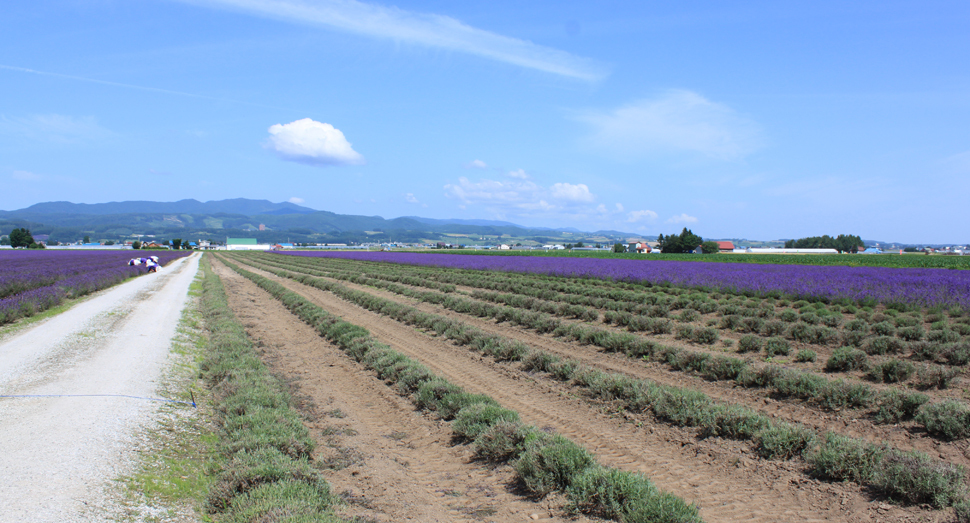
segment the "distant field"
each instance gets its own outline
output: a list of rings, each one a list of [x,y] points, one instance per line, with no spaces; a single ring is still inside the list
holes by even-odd
[[[723,254],[707,255],[685,254],[655,254],[615,253],[603,251],[509,251],[460,249],[453,250],[415,251],[416,252],[472,255],[561,257],[682,261],[798,265],[869,267],[924,268],[970,269],[970,256],[964,256],[909,254],[884,254],[880,255],[860,254],[833,254],[811,255],[775,254]]]

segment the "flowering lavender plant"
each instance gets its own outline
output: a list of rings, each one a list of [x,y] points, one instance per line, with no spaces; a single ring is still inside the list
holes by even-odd
[[[970,310],[970,271],[935,269],[755,264],[737,264],[651,260],[533,257],[506,257],[471,255],[377,252],[296,252],[284,253],[289,255],[338,258],[355,260],[477,270],[519,272],[572,277],[592,278],[700,288],[761,295],[779,294],[800,298],[832,300],[845,299],[861,303],[900,303],[913,306],[957,306]]]

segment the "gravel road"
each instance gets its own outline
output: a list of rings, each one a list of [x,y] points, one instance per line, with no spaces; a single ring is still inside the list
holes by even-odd
[[[0,340],[0,395],[74,395],[66,397],[0,398],[0,522],[63,522],[104,520],[97,507],[104,506],[106,493],[114,489],[110,480],[123,472],[129,457],[128,449],[137,429],[149,422],[161,403],[119,396],[156,397],[156,384],[165,368],[171,342],[187,298],[188,289],[198,269],[199,253],[176,261],[154,274],[147,274],[101,292],[66,311]]]

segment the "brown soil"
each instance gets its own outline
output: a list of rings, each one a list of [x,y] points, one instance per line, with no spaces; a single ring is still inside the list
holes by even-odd
[[[297,406],[318,445],[314,460],[331,468],[324,472],[334,491],[348,502],[337,510],[344,516],[384,522],[411,521],[430,522],[473,521],[522,522],[537,514],[540,520],[590,521],[564,513],[561,496],[535,502],[514,492],[513,471],[507,466],[492,468],[475,461],[468,445],[454,444],[449,424],[418,412],[410,402],[286,310],[275,298],[220,263],[212,264],[226,287],[230,305],[272,371],[292,385]]]
[[[866,439],[876,443],[885,442],[903,450],[919,450],[949,462],[970,468],[970,441],[946,442],[927,437],[914,421],[897,425],[881,425],[859,416],[856,411],[832,412],[823,411],[801,400],[778,400],[771,398],[765,390],[737,387],[728,381],[711,382],[690,373],[672,371],[659,362],[642,362],[633,360],[621,354],[599,352],[596,347],[562,341],[549,335],[542,335],[514,325],[454,312],[443,307],[423,302],[383,290],[338,280],[330,280],[353,289],[370,293],[395,302],[408,304],[422,311],[457,319],[489,333],[517,339],[528,345],[562,357],[577,360],[590,367],[650,380],[663,384],[700,390],[717,401],[744,405],[771,416],[803,424],[821,433],[832,431],[848,436]],[[665,344],[713,354],[725,353],[688,344],[672,338],[660,341]]]
[[[480,355],[344,301],[335,295],[254,269],[327,310],[367,329],[378,339],[431,368],[436,373],[472,392],[487,394],[506,407],[518,411],[524,421],[562,433],[592,451],[601,462],[624,469],[643,472],[659,486],[700,505],[705,521],[943,521],[946,514],[913,507],[898,507],[874,500],[857,485],[824,483],[808,477],[798,462],[772,462],[755,457],[747,444],[713,438],[701,441],[690,431],[652,422],[648,419],[621,415],[577,397],[574,389],[541,376],[528,374],[513,366],[496,363]],[[608,356],[573,345],[570,355],[604,365],[632,367],[629,361],[611,361]],[[503,327],[520,339],[535,342],[526,331],[492,324],[489,328]],[[567,344],[543,337],[543,348],[555,346],[566,352]],[[645,372],[672,375],[646,366]],[[693,387],[697,381],[687,376],[672,378],[688,380]],[[303,367],[306,373],[320,372],[311,367]],[[704,383],[712,391],[718,385]],[[367,292],[380,293],[367,287]]]

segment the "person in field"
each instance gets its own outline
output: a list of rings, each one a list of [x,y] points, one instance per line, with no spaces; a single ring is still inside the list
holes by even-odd
[[[158,262],[158,256],[152,256],[147,258],[136,258],[129,260],[128,265],[133,266],[145,265],[147,268],[149,273],[155,273],[160,266]]]

